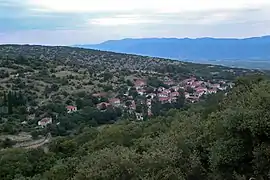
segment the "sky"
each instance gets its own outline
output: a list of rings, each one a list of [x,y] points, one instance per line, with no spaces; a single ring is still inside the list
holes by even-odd
[[[191,38],[204,37],[221,37],[225,38],[232,37],[240,38],[266,35],[270,35],[270,0],[0,0],[0,44],[33,44],[56,45],[91,44],[115,39],[132,38],[174,37],[179,38],[187,37]]]

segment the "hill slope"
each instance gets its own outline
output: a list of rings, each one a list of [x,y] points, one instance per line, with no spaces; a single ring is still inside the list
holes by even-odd
[[[270,61],[270,36],[266,36],[262,37],[258,37],[242,39],[226,39],[204,38],[192,39],[186,38],[182,39],[170,38],[165,38],[157,39],[159,38],[139,39],[128,39],[108,41],[100,44],[92,45],[79,45],[79,47],[92,48],[103,50],[126,53],[144,55],[156,57],[170,58],[201,63],[206,63],[219,64],[238,67],[253,68],[270,68],[269,59]],[[256,64],[252,64],[253,62],[257,62]]]
[[[248,77],[249,78],[236,80],[236,88],[221,100],[215,99],[204,104],[199,105],[187,111],[174,110],[168,113],[166,117],[160,117],[144,122],[133,122],[123,121],[116,124],[99,128],[84,128],[80,134],[72,137],[61,137],[50,143],[46,151],[39,149],[32,150],[12,149],[0,152],[0,176],[2,180],[25,179],[33,180],[48,179],[65,180],[69,179],[80,180],[85,179],[120,180],[168,180],[221,180],[228,179],[232,180],[269,179],[270,160],[269,129],[269,104],[270,84],[268,80]]]
[[[232,86],[232,81],[238,76],[259,72],[251,70],[230,68],[221,66],[205,65],[162,59],[84,49],[67,47],[61,47],[6,45],[0,48],[0,147],[11,146],[10,141],[5,142],[5,139],[10,137],[18,143],[24,143],[38,137],[38,135],[45,136],[50,133],[54,136],[64,136],[79,132],[86,126],[97,126],[114,123],[120,119],[129,117],[133,120],[163,115],[167,111],[174,108],[180,109],[191,103],[200,101],[210,94],[225,90]],[[41,137],[39,141],[45,141]],[[46,129],[47,125],[51,128]],[[4,140],[4,145],[1,141]]]

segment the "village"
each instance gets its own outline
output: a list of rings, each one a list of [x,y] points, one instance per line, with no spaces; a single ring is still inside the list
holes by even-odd
[[[96,104],[96,108],[101,111],[105,111],[110,108],[121,108],[122,110],[126,110],[130,114],[134,114],[137,120],[144,120],[144,112],[138,111],[137,109],[138,103],[147,107],[146,115],[149,117],[153,116],[152,110],[152,106],[153,102],[157,102],[161,104],[168,104],[175,103],[179,97],[184,97],[185,101],[189,103],[196,103],[204,96],[217,93],[219,91],[224,91],[228,89],[233,87],[234,83],[228,82],[224,80],[212,82],[208,81],[204,81],[202,78],[198,79],[196,77],[192,77],[183,80],[179,82],[176,82],[171,79],[166,77],[162,82],[162,86],[155,88],[150,87],[148,81],[144,79],[135,78],[133,82],[133,86],[129,86],[127,92],[121,95],[111,98],[106,101]],[[53,119],[46,117],[39,121],[38,120],[38,125],[44,128],[49,124],[53,124]],[[76,105],[70,105],[66,107],[67,114],[71,114],[76,112],[79,110]],[[107,93],[103,92],[93,93],[92,96],[100,100],[107,97]]]

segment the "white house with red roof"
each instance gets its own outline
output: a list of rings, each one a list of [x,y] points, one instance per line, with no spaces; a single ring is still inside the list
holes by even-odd
[[[136,89],[147,85],[146,81],[141,79],[137,79],[134,83],[134,84],[136,88]]]
[[[194,93],[196,93],[196,95],[200,97],[206,93],[206,92],[202,90],[198,90]]]
[[[211,87],[215,89],[216,89],[220,88],[220,84],[212,84]]]
[[[159,87],[158,90],[159,92],[163,92],[166,88],[162,87]]]
[[[171,103],[171,98],[169,97],[159,97],[159,101],[163,104],[167,103]]]
[[[167,80],[169,81],[163,81],[163,83],[169,86],[171,86],[175,84],[175,82],[171,80]]]
[[[187,92],[185,92],[185,97],[186,99],[190,97],[190,94]]]
[[[138,88],[137,93],[142,96],[145,94],[146,90],[144,89],[139,89]]]
[[[106,102],[102,102],[98,104],[97,103],[97,108],[100,110],[104,110],[111,106],[111,104]]]
[[[75,106],[67,106],[66,109],[67,109],[67,113],[70,113],[68,114],[72,113],[77,112],[77,107]]]
[[[171,97],[177,97],[181,94],[178,92],[173,92],[169,95],[171,95]]]
[[[162,92],[157,94],[159,98],[165,98],[169,97],[169,94],[165,92]]]
[[[170,89],[166,89],[162,92],[169,94],[171,93],[171,90]]]
[[[199,101],[199,97],[195,96],[191,96],[187,98],[188,101],[192,103],[194,103],[198,101]]]
[[[43,120],[38,121],[38,125],[44,128],[45,127],[49,124],[52,124],[52,118],[47,118],[49,117],[45,118],[41,119]]]
[[[195,80],[196,82],[196,78],[195,77],[191,77],[191,78],[183,80],[182,82],[187,85],[191,85]]]
[[[202,85],[203,81],[195,81],[191,83],[191,87],[194,88],[198,87]]]
[[[208,89],[203,87],[199,87],[195,89],[196,93],[198,96],[202,96],[202,95],[207,93]]]
[[[109,103],[114,106],[120,106],[121,104],[121,102],[119,98],[111,98],[110,100],[109,98]]]
[[[175,91],[179,91],[180,87],[178,86],[174,86],[170,88]]]
[[[209,89],[208,92],[208,94],[213,94],[217,93],[217,89]]]

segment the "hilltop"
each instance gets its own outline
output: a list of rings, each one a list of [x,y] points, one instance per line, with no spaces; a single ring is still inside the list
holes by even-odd
[[[112,40],[100,44],[90,45],[78,45],[78,47],[91,48],[102,50],[125,53],[144,55],[155,57],[161,57],[194,62],[199,63],[205,63],[218,64],[237,67],[251,68],[270,69],[270,54],[268,50],[270,49],[270,36],[264,36],[262,37],[256,37],[241,39],[227,38],[198,38],[194,39],[186,38],[182,39],[170,38],[156,38],[134,39]]]

